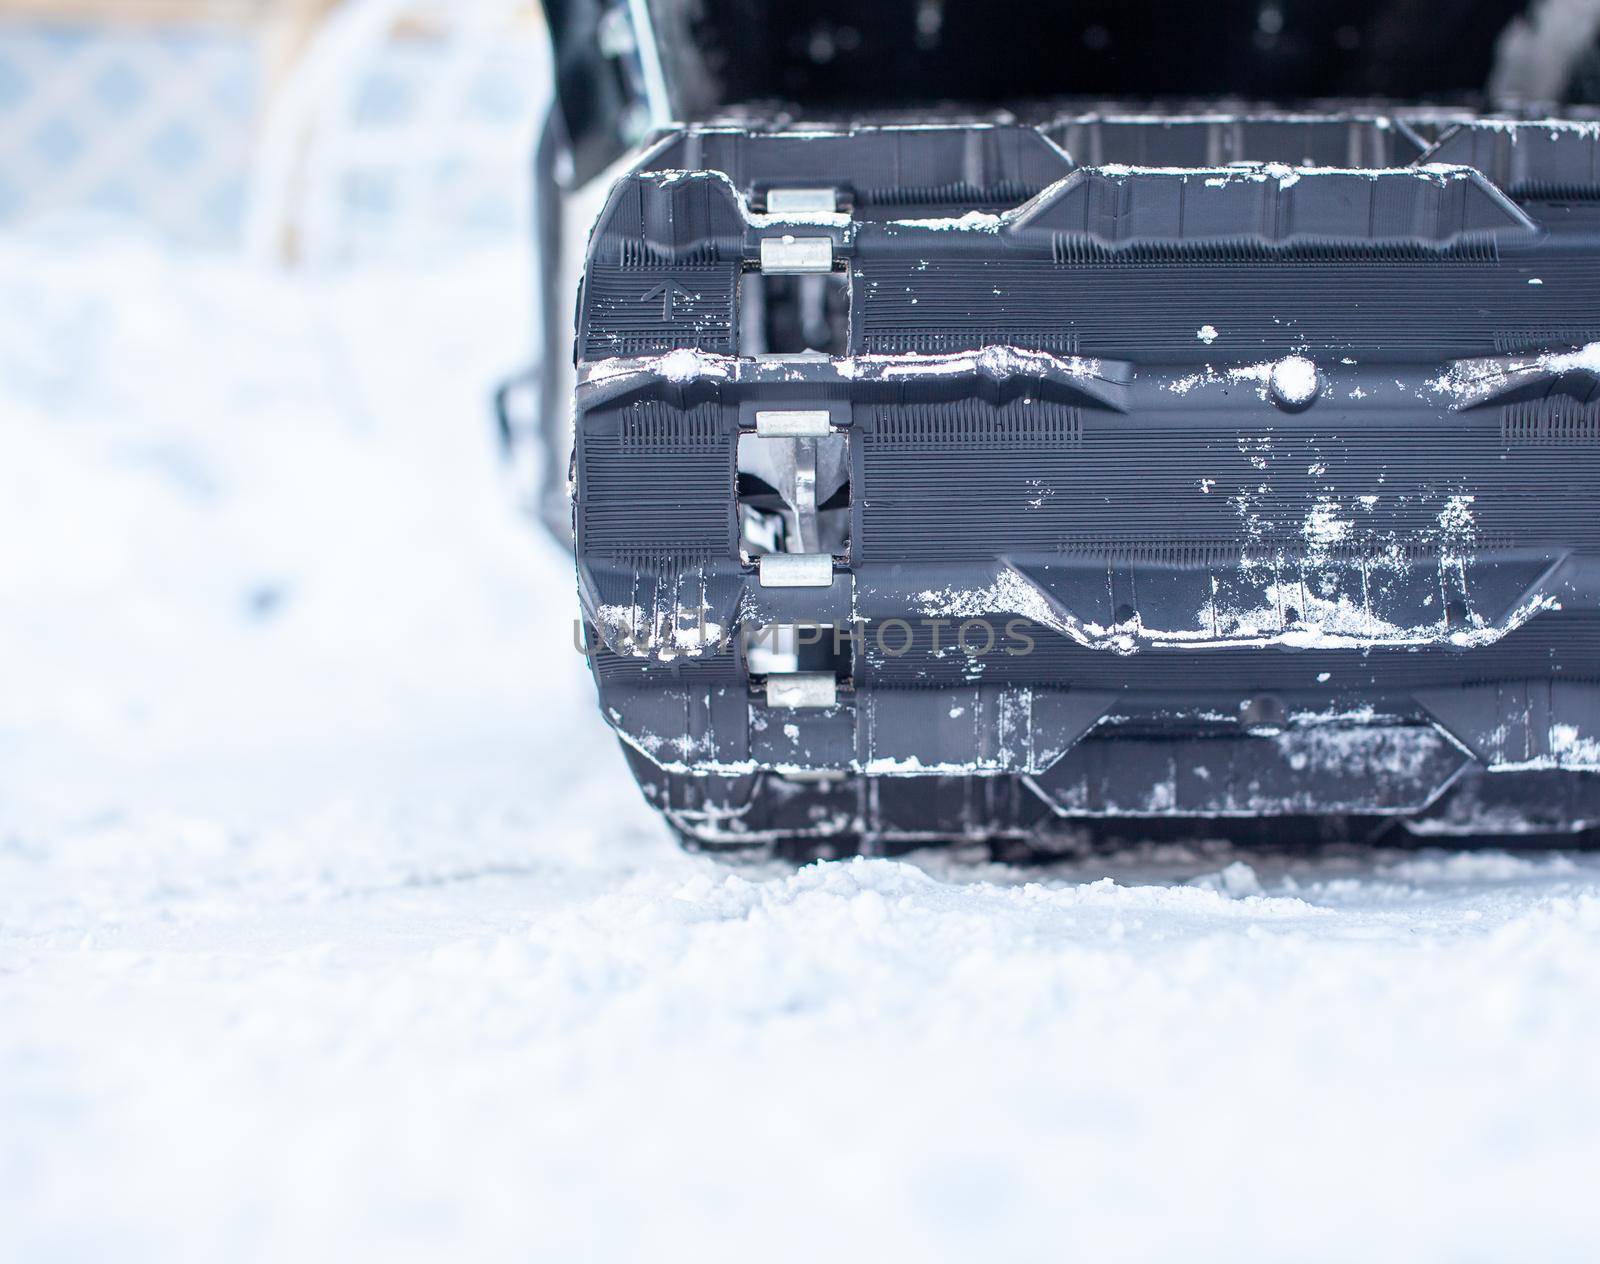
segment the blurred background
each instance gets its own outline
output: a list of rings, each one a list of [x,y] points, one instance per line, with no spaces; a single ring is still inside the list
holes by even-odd
[[[175,247],[254,251],[290,263],[321,265],[449,250],[517,238],[527,225],[521,200],[534,126],[550,90],[546,38],[539,6],[511,0],[7,0],[0,4],[0,222],[10,228],[53,224],[147,233]]]
[[[530,253],[531,153],[551,88],[547,39],[539,7],[517,0],[2,0],[0,14],[0,607],[0,814],[52,829],[153,803],[163,810],[222,804],[230,815],[353,793],[432,795],[502,764],[515,791],[571,785],[567,759],[617,766],[570,645],[571,566],[519,512],[500,466],[489,406],[496,385],[532,359],[535,265]]]

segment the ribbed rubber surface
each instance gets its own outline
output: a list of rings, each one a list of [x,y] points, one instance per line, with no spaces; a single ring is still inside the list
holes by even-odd
[[[1036,125],[683,130],[664,137],[616,187],[593,234],[579,309],[575,527],[580,595],[601,706],[656,806],[700,843],[868,849],[957,836],[1049,841],[1080,820],[1282,816],[1349,838],[1399,818],[1453,830],[1493,821],[1576,831],[1600,819],[1600,128],[1558,119],[1528,125],[1346,109],[1322,116],[1160,118],[1033,111]],[[816,588],[764,588],[740,522],[739,439],[767,409],[826,414],[828,451],[847,463],[848,534]],[[849,326],[825,329],[828,354],[759,359],[762,311],[741,311],[741,283],[772,236],[826,238]],[[738,640],[771,623],[844,630],[842,642],[797,669],[835,674],[831,706],[769,706],[763,671],[796,670]],[[811,283],[787,277],[767,295],[809,339],[830,312]],[[767,216],[771,190],[826,189],[832,213]]]

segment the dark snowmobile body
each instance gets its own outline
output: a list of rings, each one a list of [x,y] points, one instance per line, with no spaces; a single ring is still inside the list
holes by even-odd
[[[1054,847],[1086,830],[1368,837],[1400,825],[1415,834],[1573,833],[1600,821],[1600,128],[1573,108],[1533,118],[1452,107],[1088,107],[1080,104],[790,115],[718,104],[725,116],[658,130],[611,188],[587,244],[577,315],[571,515],[587,644],[602,706],[648,796],[688,838],[706,845],[865,851],[962,837]]]

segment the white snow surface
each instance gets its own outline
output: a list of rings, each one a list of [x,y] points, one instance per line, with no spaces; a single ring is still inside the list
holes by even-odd
[[[529,346],[525,259],[490,257],[432,270],[296,279],[127,246],[0,241],[0,599],[0,1258],[11,1260],[687,1259],[1588,1260],[1600,1229],[1591,1176],[1600,1164],[1600,859],[1574,854],[1343,853],[1316,858],[1153,847],[1106,859],[1009,870],[964,854],[741,869],[680,853],[631,785],[570,641],[572,565],[516,516],[496,470],[484,398]]]

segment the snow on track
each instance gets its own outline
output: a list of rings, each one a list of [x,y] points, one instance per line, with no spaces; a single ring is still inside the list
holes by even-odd
[[[301,282],[138,250],[0,242],[0,601],[0,1234],[6,1259],[667,1258],[1590,1259],[1600,1225],[1590,1187],[1600,1154],[1600,858],[1558,854],[1348,853],[1312,859],[1167,849],[1019,871],[956,855],[739,870],[681,854],[637,799],[569,645],[571,566],[513,515],[497,479],[482,400],[523,349],[524,260],[491,257],[412,276],[364,273]]]

